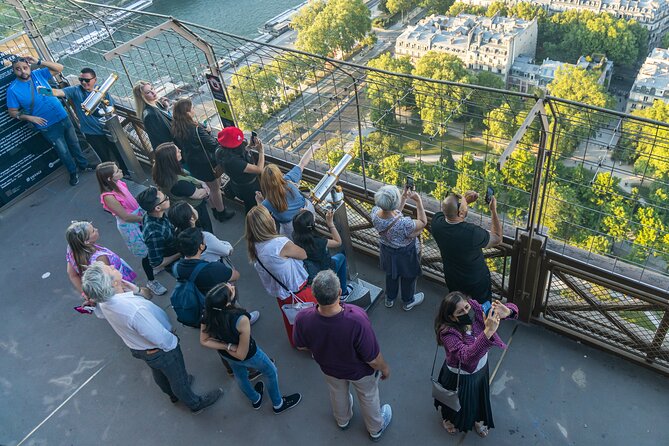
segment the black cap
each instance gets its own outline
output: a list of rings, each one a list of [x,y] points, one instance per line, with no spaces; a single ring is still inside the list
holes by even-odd
[[[138,194],[136,198],[139,206],[147,212],[152,212],[157,205],[158,195],[158,189],[152,186],[151,186]]]

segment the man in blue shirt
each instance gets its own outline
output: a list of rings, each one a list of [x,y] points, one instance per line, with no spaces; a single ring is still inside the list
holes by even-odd
[[[100,121],[98,116],[94,114],[87,116],[81,107],[81,105],[95,88],[97,80],[96,74],[94,70],[90,68],[83,68],[79,76],[80,85],[67,87],[61,90],[56,88],[52,90],[53,95],[57,97],[65,97],[72,102],[78,117],[81,131],[88,142],[93,148],[103,162],[110,161],[116,162],[120,169],[127,173],[129,172],[115,144],[109,140],[105,133],[104,127]],[[108,93],[105,98],[111,105],[114,103]]]
[[[30,122],[53,144],[58,155],[70,174],[70,185],[78,184],[77,166],[80,171],[94,170],[95,166],[89,164],[82,152],[72,123],[63,106],[56,97],[39,94],[37,90],[39,86],[50,90],[49,82],[55,74],[60,73],[63,69],[63,65],[55,62],[48,62],[29,57],[15,59],[11,65],[16,78],[7,89],[7,104],[9,115],[16,119]],[[43,68],[32,71],[31,63]]]

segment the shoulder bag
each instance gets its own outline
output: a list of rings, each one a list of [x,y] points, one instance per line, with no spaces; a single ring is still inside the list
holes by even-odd
[[[461,408],[458,392],[459,388],[459,382],[461,367],[461,362],[459,362],[458,373],[455,390],[449,390],[443,387],[434,377],[434,373],[439,346],[437,345],[434,358],[431,375],[432,391],[432,397],[441,403],[453,410],[459,412]]]
[[[206,149],[201,139],[198,126],[195,127],[195,132],[200,145],[213,173],[216,178],[220,178],[224,174],[222,167],[217,163],[214,165],[211,160],[211,158]]]
[[[296,293],[293,292],[274,276],[263,264],[258,257],[255,258],[260,265],[272,278],[275,281],[284,289],[290,293],[291,297],[291,303],[282,305],[281,308],[291,326],[294,326],[296,317],[299,312],[306,309],[315,307],[315,302],[306,302],[299,298]]]

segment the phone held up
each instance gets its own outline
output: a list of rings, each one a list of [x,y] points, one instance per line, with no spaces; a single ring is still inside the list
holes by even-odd
[[[491,301],[487,301],[482,304],[482,309],[487,318],[488,317],[491,309],[492,307]]]
[[[251,131],[251,136],[250,145],[255,146],[257,143],[257,136],[258,136],[256,131]]]
[[[53,96],[53,90],[49,87],[41,86],[37,86],[37,88],[36,89],[38,94],[45,96]]]
[[[407,176],[406,178],[405,189],[408,190],[414,191],[415,189],[415,185],[414,178],[410,176]]]
[[[494,190],[492,187],[488,186],[486,191],[485,200],[486,204],[490,204],[491,200],[494,195]]]

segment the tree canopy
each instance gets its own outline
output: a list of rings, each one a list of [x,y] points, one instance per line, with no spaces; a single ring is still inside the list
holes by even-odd
[[[367,76],[366,94],[371,106],[371,119],[374,123],[384,125],[392,124],[395,120],[396,108],[413,103],[413,96],[411,92],[411,79],[370,71]],[[409,58],[405,57],[394,58],[389,53],[385,53],[380,56],[369,61],[367,66],[396,73],[411,74],[413,67]]]
[[[304,7],[293,18],[291,26],[298,31],[296,47],[301,50],[325,56],[332,56],[339,52],[347,52],[354,48],[356,43],[364,38],[371,29],[371,12],[362,0],[330,0],[326,2],[322,0],[314,0]]]

